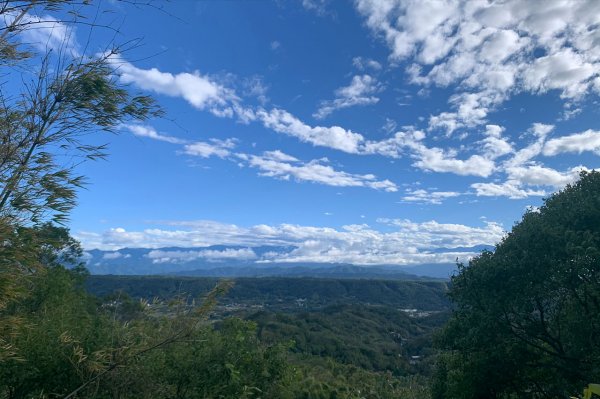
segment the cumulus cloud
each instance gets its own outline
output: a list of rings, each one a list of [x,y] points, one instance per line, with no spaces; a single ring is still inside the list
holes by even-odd
[[[467,175],[487,177],[491,175],[494,170],[495,166],[493,161],[480,155],[472,155],[464,160],[454,158],[454,154],[449,154],[441,148],[429,148],[423,145],[415,146],[415,155],[419,158],[413,165],[424,170],[436,172],[447,172],[465,176]]]
[[[176,73],[162,72],[156,68],[146,69],[138,68],[118,55],[112,55],[110,61],[121,82],[127,84],[133,84],[142,89],[173,97],[181,97],[194,107],[201,110],[208,109],[218,115],[230,112],[226,107],[229,102],[236,99],[235,95],[231,90],[226,88],[207,75],[203,75],[197,71],[191,73],[185,72]]]
[[[386,264],[409,265],[423,263],[454,262],[457,257],[464,258],[475,254],[452,249],[459,247],[471,247],[484,244],[492,245],[498,242],[504,234],[503,227],[490,221],[481,226],[470,226],[459,224],[447,224],[431,221],[419,223],[402,219],[379,219],[377,223],[386,225],[386,233],[365,224],[344,226],[340,228],[305,226],[289,224],[273,225],[258,225],[246,227],[209,221],[194,221],[164,222],[178,229],[156,228],[139,231],[128,231],[122,228],[111,229],[102,233],[78,233],[77,237],[81,240],[86,248],[116,249],[126,247],[160,248],[177,246],[184,247],[202,247],[216,244],[242,246],[279,245],[294,247],[292,251],[281,253],[271,253],[262,258],[260,262],[343,262],[366,265],[375,264]],[[202,256],[212,259],[240,258],[248,260],[256,260],[248,250],[234,250],[226,255],[223,250],[210,255],[205,249],[180,251],[157,251],[152,254],[153,259],[178,259],[182,262]]]
[[[594,0],[573,0],[539,3],[516,0],[500,1],[456,1],[450,0],[427,2],[392,0],[383,2],[375,0],[356,0],[356,8],[365,18],[368,27],[383,38],[389,47],[391,60],[409,64],[407,71],[413,84],[445,86],[456,85],[463,91],[449,103],[456,111],[434,115],[430,120],[430,129],[444,128],[450,133],[455,129],[485,123],[489,112],[513,94],[521,92],[540,94],[554,90],[566,99],[578,99],[593,91],[599,92],[600,54],[597,44],[597,27],[600,22],[600,3]]]
[[[494,159],[512,152],[511,144],[497,132],[491,130],[482,142],[484,150],[482,154],[472,154],[463,159],[458,159],[456,150],[425,146],[421,141],[425,136],[423,132],[398,133],[392,138],[379,141],[368,141],[360,134],[339,126],[311,126],[284,110],[276,108],[269,110],[261,108],[254,109],[241,105],[233,92],[199,75],[180,74],[174,75],[153,69],[144,71],[122,60],[119,67],[121,79],[134,82],[143,88],[186,98],[191,104],[200,108],[212,106],[215,114],[219,116],[229,116],[225,110],[229,110],[243,122],[258,121],[273,131],[295,137],[301,141],[354,154],[375,154],[397,158],[405,150],[415,159],[414,166],[420,169],[428,171],[487,177],[495,171]],[[213,140],[209,142],[185,143],[174,137],[160,134],[153,129],[144,126],[135,125],[126,127],[135,134],[173,143],[185,144],[184,153],[205,157],[215,156],[223,158],[229,156],[234,143],[230,141]],[[368,75],[356,75],[351,84],[336,91],[339,97],[326,105],[324,114],[339,106],[343,107],[349,104],[357,104],[368,98],[368,94],[378,90],[376,81]],[[480,97],[465,95],[458,95],[454,98],[471,99],[462,101],[457,113],[465,121],[478,121],[486,114],[478,111]],[[188,92],[177,88],[178,76],[198,82],[199,87],[209,88],[199,97],[191,98]],[[303,166],[301,172],[309,168],[331,172],[328,166],[314,162],[310,165]],[[454,130],[457,126],[453,116],[449,116],[445,121],[440,120],[439,124],[447,124],[449,130]],[[392,190],[392,184],[383,188]],[[294,169],[288,164],[289,169],[298,170],[296,164]],[[542,150],[536,147],[536,155]],[[372,182],[371,186],[381,182]],[[292,176],[286,173],[281,176]],[[258,156],[252,159],[262,159]]]
[[[503,196],[512,199],[522,199],[531,196],[545,196],[547,191],[541,190],[527,189],[523,188],[519,182],[510,180],[500,184],[494,183],[475,183],[470,186],[476,190],[476,196],[500,197]]]
[[[295,137],[304,142],[307,142],[317,146],[322,146],[331,148],[350,153],[358,153],[360,143],[364,141],[364,137],[360,134],[351,131],[338,126],[325,127],[319,126],[310,126],[303,122],[287,111],[275,108],[269,111],[261,109],[256,112],[257,118],[262,121],[265,127],[269,128],[277,132],[286,134]]]
[[[577,180],[581,171],[590,169],[582,165],[560,171],[544,165],[536,159],[542,154],[550,156],[563,152],[577,152],[587,150],[593,151],[595,147],[593,131],[587,131],[583,133],[565,136],[556,139],[546,140],[555,127],[553,124],[534,123],[523,136],[530,141],[519,149],[515,151],[512,145],[502,137],[504,130],[501,126],[487,125],[485,134],[486,138],[480,142],[491,159],[511,154],[512,156],[504,160],[497,166],[496,171],[503,173],[507,179],[503,182],[479,182],[471,185],[477,196],[500,196],[515,199],[520,199],[532,196],[544,196]]]
[[[364,187],[391,192],[397,191],[396,185],[392,182],[388,180],[377,180],[376,176],[372,174],[361,175],[335,170],[332,166],[327,164],[327,159],[315,160],[307,162],[303,162],[294,157],[279,151],[268,151],[260,155],[237,154],[240,158],[247,162],[248,166],[260,169],[260,175],[286,180],[293,179],[300,181],[307,181],[326,185],[340,187]]]
[[[536,164],[522,166],[511,166],[506,169],[507,180],[502,183],[477,183],[470,185],[475,191],[477,196],[502,196],[514,199],[520,199],[532,196],[546,196],[550,192],[545,188],[550,188],[552,191],[563,188],[564,186],[577,180],[581,171],[589,169],[583,166],[574,167],[562,172],[556,170],[551,168]]]
[[[340,109],[347,108],[355,106],[376,104],[380,99],[373,95],[381,89],[380,85],[374,77],[366,75],[355,75],[349,85],[339,88],[335,92],[336,98],[332,100],[322,102],[318,110],[312,115],[318,119],[323,119],[333,112]]]
[[[510,142],[505,138],[501,136],[505,129],[503,127],[496,125],[486,125],[485,138],[480,142],[483,146],[485,157],[493,160],[511,153],[514,151]]]
[[[582,166],[574,167],[564,172],[560,172],[551,168],[538,165],[533,165],[525,167],[514,167],[508,168],[506,172],[510,180],[516,181],[523,185],[538,186],[551,186],[558,190],[568,184],[573,182],[578,179],[580,172],[588,169]]]
[[[592,130],[547,140],[555,126],[535,123],[523,137],[530,141],[524,144],[505,132],[504,128],[487,122],[489,113],[505,100],[519,92],[540,93],[555,90],[570,103],[591,91],[600,89],[600,51],[596,51],[593,33],[600,20],[593,16],[594,4],[584,1],[536,7],[516,1],[497,2],[419,2],[356,0],[357,9],[366,19],[367,25],[388,43],[392,62],[403,62],[412,83],[425,86],[456,87],[456,92],[449,99],[450,110],[430,116],[424,129],[405,128],[390,138],[370,140],[363,134],[341,126],[311,125],[282,108],[264,108],[266,87],[260,79],[249,79],[241,96],[209,75],[198,73],[167,73],[154,68],[146,69],[138,68],[117,56],[113,60],[117,73],[123,81],[154,92],[183,98],[196,108],[211,111],[215,116],[235,118],[242,123],[257,122],[274,132],[287,135],[309,144],[358,155],[374,154],[393,158],[410,157],[413,166],[423,171],[482,177],[505,175],[491,182],[477,182],[472,186],[478,196],[496,193],[514,198],[545,193],[551,188],[560,187],[575,174],[570,170],[556,171],[534,160],[541,155],[552,156],[562,153],[600,152],[599,133]],[[137,135],[184,145],[183,153],[207,158],[212,156],[242,160],[242,164],[259,169],[261,174],[279,178],[333,185],[360,186],[392,191],[397,187],[387,180],[378,180],[371,174],[362,175],[339,171],[323,160],[277,159],[273,152],[253,155],[233,152],[233,142],[213,140],[190,143],[137,124],[131,131]],[[375,103],[381,86],[371,74],[382,66],[372,59],[355,57],[352,64],[363,73],[353,76],[350,84],[335,91],[335,99],[323,102],[314,116],[321,118],[340,108]],[[432,145],[427,139],[437,139],[434,130],[441,129],[450,137],[457,129],[478,127],[485,124],[485,129],[476,141],[455,148],[440,144]],[[250,106],[243,103],[248,93],[262,101],[263,106]]]
[[[586,151],[590,151],[600,155],[600,131],[592,130],[590,129],[583,132],[564,136],[548,140],[545,144],[542,151],[543,155],[552,156],[562,153],[575,153],[580,154]]]
[[[199,141],[184,145],[183,152],[188,155],[197,156],[203,158],[207,158],[214,156],[221,158],[225,158],[231,154],[231,150],[236,146],[236,139],[231,139],[221,140],[212,138],[209,142],[203,142]]]
[[[483,91],[471,93],[462,93],[451,96],[449,102],[453,107],[457,109],[455,112],[443,112],[437,115],[432,115],[429,119],[429,130],[440,129],[445,130],[449,137],[456,129],[467,127],[473,127],[485,123],[488,114],[491,108],[500,103],[505,97],[490,90],[483,90]]]
[[[436,147],[429,147],[424,144],[423,140],[426,136],[423,131],[413,130],[415,131],[397,132],[392,138],[380,141],[374,141],[366,142],[363,147],[363,152],[378,154],[399,158],[403,151],[408,151],[411,157],[415,159],[413,166],[426,171],[449,173],[466,176],[468,175],[486,177],[490,176],[495,171],[495,164],[492,158],[477,154],[471,155],[465,159],[461,159],[457,158],[457,152],[451,148],[447,149]]]
[[[360,145],[365,139],[362,135],[343,128],[339,126],[311,126],[305,123],[287,111],[277,108],[267,110],[261,107],[255,108],[244,105],[233,89],[226,87],[207,75],[202,75],[198,72],[190,73],[183,72],[174,74],[160,71],[156,68],[144,69],[136,67],[116,54],[110,60],[122,83],[132,83],[142,89],[169,96],[182,98],[197,109],[209,111],[219,117],[237,117],[242,123],[249,123],[255,121],[261,122],[265,127],[279,133],[289,135],[312,145],[326,147],[350,153],[358,153]],[[341,89],[340,95],[350,98],[359,94],[364,91],[376,86],[375,81],[360,77],[356,83]],[[263,103],[267,101],[265,94],[266,88],[260,79],[246,79],[244,83],[245,93],[256,97]]]
[[[305,181],[332,186],[343,187],[364,187],[391,192],[397,191],[396,185],[388,180],[378,180],[374,174],[354,174],[334,169],[326,159],[321,159],[304,162],[279,150],[266,151],[259,155],[232,152],[238,141],[231,138],[224,140],[212,138],[207,141],[188,142],[174,137],[160,134],[153,127],[140,125],[123,125],[123,127],[138,136],[147,137],[158,140],[182,145],[182,154],[204,158],[216,157],[221,158],[228,158],[232,161],[241,161],[239,165],[260,169],[260,175],[285,180]]]

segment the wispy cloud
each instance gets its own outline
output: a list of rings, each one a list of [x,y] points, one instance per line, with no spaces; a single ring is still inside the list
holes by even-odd
[[[184,145],[183,152],[188,155],[197,156],[203,158],[207,158],[214,156],[221,158],[224,158],[231,155],[231,151],[236,145],[236,140],[234,139],[221,140],[212,138],[209,142],[203,142],[199,141]]]
[[[382,64],[377,61],[369,58],[359,57],[354,57],[352,61],[354,67],[358,69],[360,71],[364,71],[370,69],[376,71],[378,71],[382,69]]]
[[[356,106],[361,106],[375,104],[380,100],[374,94],[381,90],[381,86],[373,76],[366,75],[355,75],[349,85],[340,88],[335,91],[336,99],[321,102],[319,109],[312,115],[318,119],[323,119],[333,112],[340,109]]]
[[[76,57],[80,56],[80,47],[76,39],[76,32],[75,28],[64,23],[51,16],[47,15],[41,16],[25,13],[21,18],[19,22],[20,30],[19,34],[22,35],[22,40],[24,44],[32,46],[38,50],[45,51],[51,50],[56,53],[61,54],[65,53],[70,56]],[[18,12],[8,12],[3,14],[3,18],[0,19],[0,26],[10,26],[18,16]]]
[[[365,140],[362,135],[343,128],[339,126],[332,126],[328,127],[320,126],[311,126],[305,123],[287,111],[279,109],[275,109],[268,111],[264,110],[260,110],[256,113],[257,117],[266,127],[278,132],[293,136],[304,142],[310,143],[314,145],[327,147],[350,153],[358,153],[360,143]]]
[[[121,127],[129,131],[133,134],[139,137],[145,137],[174,144],[183,144],[187,142],[182,139],[173,136],[162,134],[156,131],[153,127],[145,125],[133,124],[125,124]]]
[[[391,192],[397,191],[396,185],[392,182],[388,180],[377,180],[376,176],[372,174],[361,175],[335,170],[331,165],[327,164],[327,159],[315,160],[307,162],[303,162],[291,156],[280,151],[265,152],[261,155],[255,155],[237,154],[241,158],[251,167],[260,169],[260,175],[285,180],[294,179],[300,181],[304,181],[339,187],[364,187]]]
[[[406,191],[404,196],[402,197],[402,201],[406,202],[410,202],[420,204],[432,204],[439,205],[443,203],[445,199],[456,197],[461,195],[461,193],[452,191],[435,191],[433,190],[429,191],[422,189],[411,189]]]
[[[201,259],[210,262],[222,262],[228,260],[247,261],[257,259],[257,256],[251,248],[246,248],[234,249],[229,248],[222,250],[215,250],[205,249],[196,251],[192,250],[152,250],[146,255],[154,264],[165,263],[185,263]]]

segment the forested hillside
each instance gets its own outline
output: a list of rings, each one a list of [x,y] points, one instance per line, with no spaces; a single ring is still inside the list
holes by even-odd
[[[213,321],[233,316],[256,322],[258,339],[268,345],[291,343],[291,352],[298,354],[328,358],[369,371],[390,372],[395,376],[408,375],[428,375],[431,366],[433,350],[432,333],[447,320],[451,308],[446,296],[446,283],[436,282],[387,281],[344,279],[328,280],[304,278],[273,278],[245,279],[232,280],[232,288],[220,298],[212,316]],[[196,278],[109,276],[89,276],[85,286],[92,293],[108,301],[122,298],[144,299],[150,302],[148,306],[158,308],[153,300],[166,301],[179,297],[190,299],[202,297],[217,283],[216,279]]]
[[[440,281],[413,281],[303,278],[270,278],[236,278],[232,287],[219,301],[224,304],[236,303],[264,305],[270,307],[297,307],[297,300],[310,308],[340,303],[376,304],[392,306],[398,308],[414,308],[422,310],[444,310],[449,308],[450,302],[446,295],[448,283]],[[156,297],[164,300],[179,295],[186,295],[193,299],[207,293],[220,280],[213,278],[170,277],[156,276],[90,276],[86,282],[87,289],[95,295],[102,296],[122,291],[133,297],[151,300]]]

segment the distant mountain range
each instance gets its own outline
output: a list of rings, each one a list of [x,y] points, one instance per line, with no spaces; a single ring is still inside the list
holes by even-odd
[[[348,264],[324,263],[300,263],[269,261],[269,259],[290,253],[296,247],[286,246],[261,246],[253,247],[214,245],[216,246],[187,248],[177,247],[169,247],[156,249],[142,248],[126,248],[116,251],[92,250],[86,251],[85,258],[88,268],[92,274],[135,275],[169,275],[215,277],[307,277],[401,279],[412,279],[424,277],[448,279],[456,270],[456,265],[452,263],[432,264],[423,264],[411,266],[383,265],[363,266]],[[478,246],[474,247],[446,248],[434,251],[479,252],[483,250],[494,250],[489,246]]]

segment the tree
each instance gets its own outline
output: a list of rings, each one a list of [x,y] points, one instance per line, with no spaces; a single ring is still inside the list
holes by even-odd
[[[76,200],[76,193],[85,180],[75,172],[77,167],[85,159],[98,159],[104,156],[105,146],[86,143],[86,136],[100,132],[113,132],[118,125],[132,119],[141,120],[160,115],[161,111],[150,97],[133,94],[116,79],[110,58],[118,51],[109,43],[106,51],[89,55],[70,45],[69,25],[82,24],[91,27],[100,28],[94,20],[86,20],[79,11],[91,6],[91,2],[70,0],[36,0],[24,1],[0,1],[0,75],[4,79],[0,86],[0,326],[14,325],[19,319],[3,319],[5,308],[29,291],[30,278],[56,263],[58,251],[64,254],[64,246],[76,246],[64,231],[47,225],[48,221],[64,223]],[[9,347],[3,334],[0,338],[0,358],[14,353],[14,348]],[[61,14],[62,18],[47,17],[47,13]],[[52,234],[62,234],[58,243]],[[45,35],[47,39],[43,44],[39,39]]]
[[[435,387],[438,397],[490,398],[519,397],[563,397],[579,392],[587,383],[600,380],[600,172],[582,172],[580,180],[548,198],[538,210],[529,210],[492,252],[484,252],[470,261],[468,266],[459,265],[459,274],[453,278],[450,295],[456,306],[453,316],[440,337],[440,346],[447,351],[440,359]]]
[[[14,82],[23,81],[20,90],[6,84],[0,87],[0,216],[22,223],[37,223],[47,220],[63,223],[75,203],[76,191],[83,183],[83,177],[75,174],[75,168],[81,160],[103,158],[105,146],[86,143],[82,138],[91,133],[114,132],[115,128],[131,119],[141,120],[160,115],[161,111],[150,97],[133,94],[119,83],[114,73],[112,58],[119,50],[109,45],[102,54],[86,55],[68,45],[69,36],[61,44],[49,43],[46,52],[37,55],[30,45],[23,52],[20,38],[31,29],[50,29],[47,24],[76,24],[86,20],[79,13],[79,7],[88,3],[75,1],[32,1],[5,2],[0,9],[0,17],[7,21],[0,34],[0,70]],[[46,21],[31,14],[35,10],[38,15],[76,5],[73,11],[71,19],[64,22]],[[28,67],[15,66],[14,61],[28,62]]]

